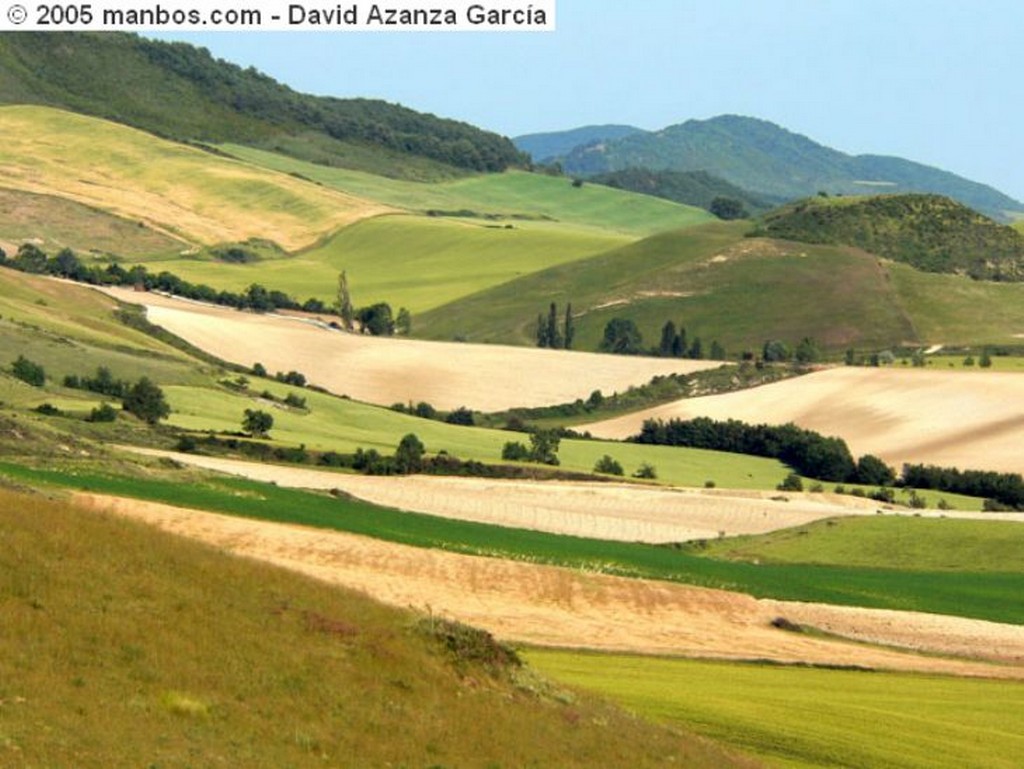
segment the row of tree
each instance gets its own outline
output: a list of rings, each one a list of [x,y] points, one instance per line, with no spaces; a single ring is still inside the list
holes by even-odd
[[[928,489],[968,495],[992,500],[1005,507],[1017,510],[1024,510],[1024,476],[1018,473],[999,473],[991,471],[963,470],[934,466],[905,464],[902,469],[901,482],[905,486],[921,489]]]
[[[563,320],[559,321],[559,312],[555,302],[551,302],[547,316],[540,312],[537,317],[536,334],[536,346],[541,348],[562,349],[572,349],[575,336],[575,327],[572,315],[572,304],[567,302]]]
[[[686,329],[681,325],[677,328],[674,322],[669,319],[662,328],[660,341],[657,347],[649,349],[644,347],[642,334],[633,320],[624,318],[613,318],[606,324],[599,351],[627,355],[642,355],[647,354],[663,357],[722,360],[726,359],[726,350],[717,340],[712,341],[709,349],[705,350],[704,344],[700,337],[688,338]]]

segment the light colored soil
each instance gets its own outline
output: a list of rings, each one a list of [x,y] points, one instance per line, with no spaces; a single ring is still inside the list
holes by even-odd
[[[758,600],[738,594],[658,582],[626,579],[565,569],[413,548],[335,532],[236,518],[132,500],[79,493],[79,503],[141,520],[166,530],[201,540],[230,553],[270,562],[339,585],[360,590],[388,604],[431,612],[484,628],[505,639],[542,645],[733,659],[755,659],[1024,679],[1024,628],[972,620],[897,612],[882,612]],[[1002,661],[1002,665],[925,656],[781,631],[770,626],[777,616],[886,644],[899,644],[947,654],[966,654]]]
[[[608,394],[646,383],[656,375],[691,372],[722,365],[712,361],[686,361],[528,348],[373,338],[340,332],[309,321],[279,316],[247,313],[123,289],[110,289],[106,292],[121,300],[146,306],[150,320],[213,355],[248,367],[261,361],[269,372],[299,370],[312,383],[361,401],[383,405],[425,401],[445,411],[463,406],[476,410],[495,411],[517,406],[544,406],[585,399],[596,389]]]
[[[875,454],[897,468],[906,462],[1024,473],[1024,375],[1010,372],[965,373],[910,369],[845,368],[831,369],[745,391],[683,400],[637,413],[580,427],[601,438],[620,439],[638,433],[645,419],[686,419],[702,416],[722,420],[732,418],[752,423],[795,424],[821,433],[844,438],[855,455]]]
[[[876,515],[878,503],[845,495],[821,494],[782,494],[771,492],[667,488],[605,483],[534,482],[427,476],[375,477],[124,447],[146,455],[168,457],[187,464],[289,487],[322,490],[339,489],[354,496],[379,505],[455,519],[600,539],[660,543],[716,538],[722,532],[729,536],[763,533],[840,515]],[[1007,514],[914,511],[915,514],[1024,521],[1024,513]]]

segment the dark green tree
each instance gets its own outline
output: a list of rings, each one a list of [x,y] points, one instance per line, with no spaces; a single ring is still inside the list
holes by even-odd
[[[564,325],[564,349],[572,349],[575,335],[575,328],[572,313],[572,307],[571,303],[567,303],[566,307]]]
[[[698,360],[703,359],[703,346],[700,337],[694,337],[694,339],[687,354],[687,358]]]
[[[346,271],[343,270],[339,276],[338,287],[338,311],[343,323],[345,330],[352,331],[354,327],[355,312],[352,304]]]
[[[713,360],[725,360],[727,356],[725,349],[717,340],[713,340],[710,350],[709,358]]]
[[[415,434],[407,434],[401,440],[397,448],[395,456],[396,467],[398,472],[404,474],[419,473],[423,468],[423,459],[425,452],[425,446]]]
[[[545,348],[549,347],[548,325],[542,314],[538,313],[537,319],[536,336],[536,346],[540,348]]]
[[[734,220],[748,217],[749,215],[742,202],[736,199],[722,196],[714,198],[709,207],[710,213],[722,220]]]
[[[686,329],[680,324],[677,338],[673,341],[672,350],[672,357],[681,358],[686,356],[688,348],[688,342]]]
[[[469,409],[463,406],[452,411],[444,418],[446,423],[465,426],[473,426],[475,423],[473,412]]]
[[[395,322],[395,326],[398,333],[407,336],[411,334],[412,320],[410,311],[403,306],[399,311]]]
[[[261,410],[246,409],[243,416],[242,425],[244,431],[255,437],[266,437],[273,426],[274,420],[272,415]]]
[[[530,459],[530,452],[522,443],[514,441],[505,442],[502,453],[502,459],[509,461],[526,461]]]
[[[357,316],[362,332],[375,336],[393,336],[395,329],[395,325],[390,305],[386,303],[377,303],[368,307],[361,308],[357,311]]]
[[[128,389],[123,402],[124,410],[136,416],[152,426],[170,414],[170,408],[166,401],[163,390],[146,377],[142,377]]]
[[[37,387],[42,387],[45,382],[45,371],[42,365],[29,360],[21,354],[12,365],[12,374],[18,379],[30,385]]]
[[[767,362],[782,362],[787,361],[791,358],[791,354],[787,345],[783,342],[779,340],[769,340],[764,343],[762,352],[763,360]]]
[[[985,368],[990,368],[992,365],[992,361],[990,353],[988,348],[984,348],[978,362],[980,367]]]
[[[558,349],[563,347],[563,341],[561,333],[559,329],[557,307],[555,302],[551,302],[547,322],[547,332],[548,346],[554,349]]]
[[[539,430],[530,435],[531,448],[529,454],[529,459],[534,462],[557,466],[559,462],[557,455],[560,442],[560,438],[555,431],[547,430]]]
[[[888,486],[894,483],[896,479],[895,472],[884,461],[873,455],[867,454],[858,459],[853,476],[854,482],[865,485]]]
[[[622,466],[617,460],[606,454],[601,457],[596,463],[594,467],[594,472],[621,476],[625,474]]]
[[[674,321],[668,320],[663,327],[658,352],[661,357],[673,357],[673,346],[678,336]]]
[[[599,346],[600,351],[609,353],[634,355],[642,353],[642,335],[634,322],[630,319],[614,318],[606,324],[602,341]]]
[[[821,357],[821,351],[816,341],[809,337],[804,337],[797,346],[794,354],[795,358],[799,363],[806,364],[818,361]]]

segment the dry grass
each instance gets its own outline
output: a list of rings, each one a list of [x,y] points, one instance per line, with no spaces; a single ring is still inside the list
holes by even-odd
[[[366,597],[191,543],[128,520],[84,512],[67,504],[0,491],[0,766],[98,767],[129,766],[362,767],[435,766],[486,767],[560,766],[746,766],[705,743],[644,723],[584,698],[538,696],[544,685],[529,676],[516,686],[510,673],[496,676],[469,660],[454,666],[447,652],[417,630],[413,615],[381,606]]]
[[[1024,376],[1018,373],[994,372],[966,376],[962,373],[912,369],[836,368],[746,391],[681,401],[583,427],[599,437],[619,439],[638,433],[645,418],[686,419],[703,416],[721,420],[732,418],[752,423],[784,424],[789,421],[822,434],[843,437],[855,455],[873,453],[897,468],[907,462],[1024,473],[1024,454],[1021,450],[1021,437],[1024,432]]]

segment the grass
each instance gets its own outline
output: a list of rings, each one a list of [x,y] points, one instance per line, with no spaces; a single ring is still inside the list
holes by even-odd
[[[907,674],[808,669],[536,650],[524,654],[531,665],[558,681],[607,696],[639,714],[678,728],[691,730],[763,760],[771,767],[847,767],[854,769],[957,769],[970,766],[1006,769],[1018,766],[1024,751],[1024,687],[1019,683]]]
[[[835,565],[939,571],[1002,572],[1024,573],[1024,525],[1012,522],[942,519],[886,516],[859,518],[855,517],[832,519],[757,536],[743,536],[708,542],[702,552],[707,556],[748,562]]]
[[[512,529],[392,510],[349,499],[341,499],[233,478],[205,480],[193,471],[134,470],[132,475],[98,471],[94,460],[50,460],[44,470],[10,462],[0,463],[0,474],[24,485],[78,489],[150,500],[245,517],[341,530],[410,545],[543,563],[734,590],[759,597],[929,612],[1024,625],[1024,609],[1017,598],[1024,586],[1024,573],[951,572],[807,565],[756,565],[698,557],[675,548],[563,536],[528,530]]]
[[[221,149],[252,164],[287,173],[297,174],[330,188],[395,207],[421,213],[431,210],[447,212],[467,211],[506,218],[528,218],[549,220],[564,224],[639,236],[711,221],[714,217],[700,209],[597,185],[574,187],[569,179],[516,171],[471,177],[431,184],[391,179],[361,172],[312,164],[281,155],[236,145],[221,145]]]
[[[689,338],[701,337],[706,347],[716,339],[733,355],[747,349],[758,350],[767,338],[795,341],[810,334],[827,348],[842,349],[852,344],[877,345],[914,337],[914,332],[883,272],[873,258],[846,249],[743,238],[745,224],[720,223],[660,234],[612,252],[540,272],[458,301],[419,317],[419,333],[435,339],[450,339],[460,334],[470,340],[531,344],[537,315],[550,301],[571,302],[576,316],[578,349],[597,349],[607,321],[621,316],[637,323],[647,347],[656,346],[666,320],[686,328]]]
[[[146,263],[152,272],[168,270],[187,280],[237,292],[257,282],[301,299],[315,296],[330,304],[336,302],[338,275],[347,271],[353,302],[359,307],[386,300],[395,311],[404,306],[416,314],[547,267],[594,255],[623,244],[627,238],[616,234],[539,222],[517,222],[508,229],[476,220],[411,216],[387,216],[367,220],[345,228],[316,247],[289,258],[231,265],[211,259],[175,258]]]
[[[0,162],[5,168],[5,186],[22,191],[55,195],[104,210],[191,243],[209,244],[258,237],[275,241],[287,250],[308,246],[343,225],[382,211],[384,207],[329,190],[284,174],[272,172],[169,141],[110,122],[43,107],[0,107],[6,138],[0,150]]]
[[[123,519],[84,512],[66,504],[0,490],[0,607],[0,764],[7,766],[73,766],[88,769],[116,766],[186,766],[309,767],[330,765],[511,767],[534,766],[662,766],[671,759],[695,767],[744,766],[705,741],[636,719],[591,697],[562,694],[527,671],[492,670],[469,659],[456,659],[418,626],[415,614],[378,605],[367,597],[193,543]]]

